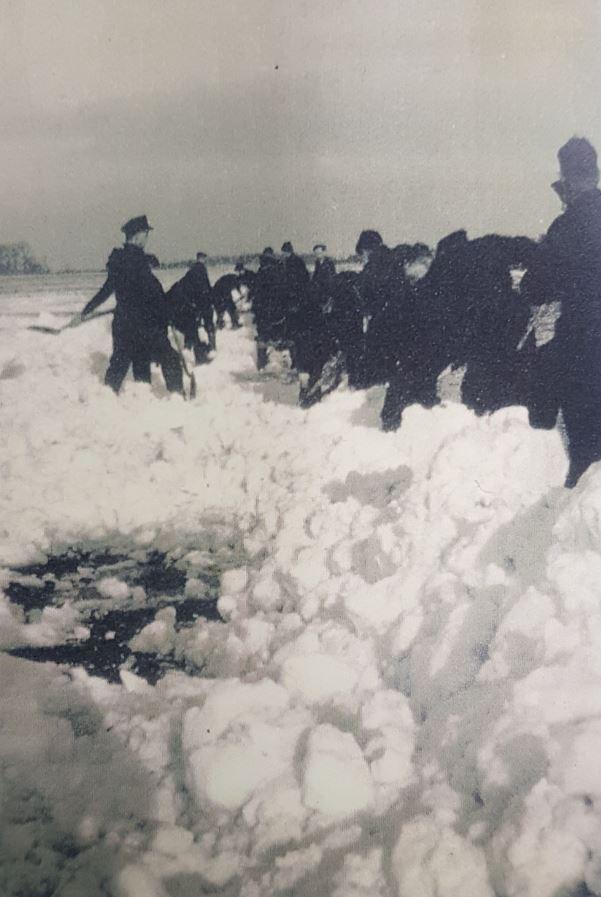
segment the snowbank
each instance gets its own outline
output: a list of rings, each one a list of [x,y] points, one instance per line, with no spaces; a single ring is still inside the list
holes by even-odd
[[[12,896],[59,881],[63,894],[100,891],[119,897],[226,891],[248,897],[278,893],[347,895],[556,897],[560,893],[601,893],[601,779],[595,762],[601,747],[600,577],[601,473],[594,468],[570,494],[561,488],[567,465],[559,434],[530,430],[523,409],[508,409],[481,420],[451,401],[431,410],[409,408],[399,433],[383,434],[366,424],[374,397],[341,390],[308,411],[264,399],[272,374],[253,375],[253,344],[247,331],[223,332],[215,362],[199,371],[199,397],[192,403],[165,396],[158,380],[151,388],[130,383],[118,400],[99,382],[110,338],[102,320],[56,338],[25,334],[4,354],[25,359],[24,368],[2,381],[0,559],[5,568],[41,561],[72,546],[109,547],[129,553],[152,546],[172,555],[186,572],[186,593],[197,594],[206,553],[226,551],[231,569],[222,576],[219,610],[224,621],[179,626],[166,608],[133,639],[138,651],[176,654],[199,674],[169,673],[154,687],[126,672],[121,686],[1,657],[14,697],[1,710],[0,757],[8,784],[2,892]],[[77,599],[70,595],[62,608],[31,621],[4,596],[1,607],[4,646],[78,637]],[[118,579],[101,584],[107,601],[130,601],[128,586]],[[15,806],[26,792],[34,808],[20,817]]]

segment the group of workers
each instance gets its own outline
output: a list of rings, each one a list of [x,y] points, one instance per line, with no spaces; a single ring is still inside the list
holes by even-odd
[[[308,406],[322,397],[325,370],[346,371],[351,389],[386,384],[386,394],[381,415],[383,430],[397,429],[405,407],[416,402],[430,407],[438,402],[437,379],[448,366],[463,366],[462,400],[480,414],[513,404],[526,405],[532,425],[552,428],[561,409],[569,445],[570,465],[566,485],[573,486],[593,462],[601,459],[601,266],[601,195],[596,151],[585,138],[572,138],[559,151],[560,178],[552,185],[564,208],[542,240],[494,235],[470,240],[462,229],[442,239],[433,254],[425,244],[386,246],[377,230],[362,231],[355,248],[362,269],[338,272],[323,243],[315,245],[313,274],[288,241],[282,245],[279,257],[270,246],[261,253],[256,273],[241,263],[211,286],[202,252],[185,276],[166,294],[151,269],[157,260],[144,252],[150,227],[145,215],[131,220],[123,227],[125,245],[110,254],[106,283],[82,311],[84,318],[114,292],[117,300],[113,321],[113,350],[105,380],[117,392],[131,364],[135,379],[149,381],[151,362],[160,363],[168,390],[182,392],[182,362],[167,333],[170,323],[182,332],[199,365],[216,346],[215,332],[229,313],[232,328],[240,325],[234,296],[241,291],[248,295],[256,329],[258,369],[265,367],[270,347],[287,348],[300,380],[300,405]],[[538,324],[547,319],[545,337]],[[201,325],[208,342],[198,336]]]

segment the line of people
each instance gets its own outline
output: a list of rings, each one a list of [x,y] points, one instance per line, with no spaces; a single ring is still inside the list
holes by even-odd
[[[363,230],[355,247],[363,269],[338,273],[328,259],[324,272],[319,245],[313,280],[288,243],[282,247],[283,263],[279,263],[270,247],[262,253],[252,301],[257,331],[259,368],[265,364],[267,344],[288,346],[301,379],[300,404],[318,402],[325,368],[335,358],[342,359],[351,388],[365,388],[379,383],[388,386],[381,414],[382,428],[391,431],[400,425],[403,409],[415,402],[430,407],[438,402],[437,380],[447,367],[464,367],[462,401],[481,415],[512,405],[526,405],[532,426],[553,428],[561,410],[571,462],[565,485],[574,486],[593,461],[601,460],[601,196],[597,152],[585,138],[572,138],[558,152],[560,176],[552,185],[564,208],[540,243],[525,237],[487,236],[470,240],[462,229],[440,240],[434,254],[423,244],[386,246],[377,230]],[[414,282],[409,270],[420,263],[429,270]],[[524,277],[518,286],[515,276],[520,270]]]
[[[270,246],[261,253],[257,273],[240,264],[211,288],[203,252],[185,276],[166,294],[151,268],[158,262],[144,252],[150,227],[145,215],[124,224],[125,246],[110,253],[106,283],[82,311],[84,317],[115,292],[117,303],[113,321],[113,350],[105,380],[117,393],[131,364],[135,379],[149,381],[151,361],[160,363],[168,390],[182,392],[182,360],[168,339],[169,323],[181,330],[198,363],[204,363],[216,345],[215,332],[229,313],[232,328],[240,326],[233,291],[242,289],[249,295],[256,329],[258,369],[266,366],[269,347],[288,348],[300,382],[299,403],[306,408],[338,383],[344,369],[351,388],[362,389],[379,383],[387,386],[381,417],[383,430],[397,429],[405,407],[416,402],[429,407],[438,402],[437,380],[446,367],[464,367],[462,401],[481,415],[511,405],[526,405],[533,426],[552,428],[561,409],[569,442],[570,464],[567,485],[573,486],[592,462],[601,459],[601,296],[601,195],[596,151],[586,139],[573,138],[559,150],[560,177],[552,186],[565,208],[540,243],[525,237],[504,237],[494,234],[470,240],[462,229],[441,239],[434,254],[424,243],[387,246],[375,229],[362,231],[355,247],[363,268],[338,272],[323,243],[314,245],[315,266],[312,275],[289,241],[283,244],[279,258]],[[513,280],[518,269],[525,273],[518,288]],[[203,326],[209,342],[200,341],[199,326]],[[420,267],[427,273],[415,279],[411,272]]]

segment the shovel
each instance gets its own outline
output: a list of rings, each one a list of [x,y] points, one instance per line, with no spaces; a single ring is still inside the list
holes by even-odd
[[[108,315],[113,314],[114,308],[93,313],[84,318],[76,324],[68,323],[60,327],[53,327],[42,325],[29,325],[26,329],[47,334],[57,335],[68,329],[71,329],[94,319]]]

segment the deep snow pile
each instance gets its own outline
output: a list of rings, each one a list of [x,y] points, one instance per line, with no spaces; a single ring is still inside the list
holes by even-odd
[[[204,553],[227,546],[230,568],[222,576],[218,620],[177,629],[166,612],[134,637],[137,651],[175,652],[203,675],[171,672],[154,687],[125,670],[121,685],[4,656],[0,662],[9,697],[0,710],[0,762],[5,784],[2,812],[0,880],[5,895],[105,893],[117,897],[218,893],[255,897],[283,893],[368,897],[490,897],[601,893],[601,651],[600,586],[601,473],[592,470],[572,493],[561,488],[567,464],[558,434],[530,430],[524,410],[510,409],[480,420],[458,404],[408,411],[398,434],[381,434],[372,424],[377,396],[339,391],[309,411],[262,399],[271,381],[253,374],[253,346],[249,332],[221,333],[218,358],[199,374],[199,397],[193,404],[131,382],[118,400],[99,383],[109,338],[103,321],[54,339],[23,333],[1,351],[2,390],[0,560],[6,587],[12,569],[74,546],[130,551],[152,547],[178,558],[192,584]],[[84,636],[76,598],[30,622],[4,597],[1,634],[5,647]],[[106,586],[110,599],[118,600],[119,581]]]

